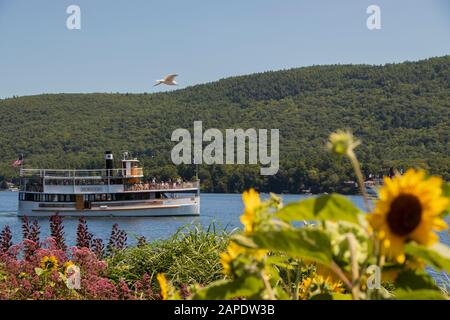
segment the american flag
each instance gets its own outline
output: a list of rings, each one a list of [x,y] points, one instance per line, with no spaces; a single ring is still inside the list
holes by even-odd
[[[20,155],[18,159],[13,162],[12,165],[14,167],[19,167],[23,165],[23,155]]]

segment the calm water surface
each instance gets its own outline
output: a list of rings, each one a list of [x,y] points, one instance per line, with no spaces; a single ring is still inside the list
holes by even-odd
[[[191,217],[95,217],[87,218],[89,230],[93,233],[95,237],[105,240],[109,239],[110,232],[113,224],[117,223],[121,229],[124,229],[128,235],[129,243],[134,243],[137,236],[143,236],[149,240],[164,239],[169,237],[175,233],[179,228],[191,224],[200,224],[206,227],[213,224],[218,228],[229,230],[242,227],[239,218],[243,210],[243,206],[241,194],[201,194],[201,216]],[[9,225],[13,233],[13,242],[17,242],[21,241],[21,218],[17,217],[18,197],[18,192],[0,192],[0,229],[5,225]],[[72,245],[75,243],[78,218],[64,217],[64,228],[67,244]],[[48,217],[30,218],[39,220],[41,228],[41,238],[45,238],[49,236],[49,224]],[[305,195],[282,195],[283,202],[288,203],[309,197]],[[361,196],[349,196],[349,199],[359,208],[363,209],[363,200]],[[441,241],[450,244],[448,232],[440,233]],[[262,198],[269,196],[262,194]]]
[[[242,227],[239,218],[242,213],[243,209],[241,194],[201,194],[201,216],[193,217],[96,217],[87,218],[89,230],[93,233],[95,237],[108,240],[111,230],[113,224],[118,223],[120,228],[125,230],[128,235],[129,243],[134,243],[137,236],[143,236],[149,240],[162,239],[167,238],[174,234],[179,228],[193,223],[202,225],[207,227],[213,223],[218,228],[229,230]],[[21,218],[17,217],[18,198],[18,193],[14,192],[0,192],[0,229],[5,225],[9,225],[13,233],[13,242],[19,242],[21,239]],[[78,218],[64,217],[64,229],[66,236],[66,240],[69,245],[73,245],[75,241]],[[41,228],[41,238],[46,238],[49,234],[49,224],[48,217],[30,218],[39,220]],[[286,203],[308,197],[304,195],[283,195],[282,199]],[[363,204],[362,198],[358,196],[350,197],[356,205],[362,208]]]

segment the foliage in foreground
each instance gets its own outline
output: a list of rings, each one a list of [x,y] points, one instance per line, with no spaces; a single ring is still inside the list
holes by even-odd
[[[128,248],[118,252],[108,259],[108,273],[110,278],[115,280],[122,279],[128,282],[133,282],[142,277],[142,274],[148,274],[153,278],[158,273],[163,272],[172,282],[178,288],[187,285],[198,283],[205,285],[222,278],[222,267],[219,260],[219,253],[223,251],[228,243],[229,234],[222,232],[216,232],[213,225],[206,229],[199,226],[195,226],[190,228],[183,228],[168,240],[156,241]]]
[[[373,209],[367,198],[365,202],[367,213],[357,209],[346,197],[336,194],[318,196],[283,206],[279,197],[272,195],[269,200],[262,202],[258,193],[252,189],[243,195],[245,207],[241,220],[244,226],[244,232],[233,236],[227,250],[220,256],[226,278],[215,282],[203,288],[196,286],[191,287],[192,299],[228,299],[237,298],[262,299],[448,299],[448,294],[442,290],[425,270],[426,265],[438,271],[450,272],[450,249],[439,241],[435,231],[443,231],[448,228],[444,220],[450,209],[450,188],[440,177],[427,176],[425,171],[410,169],[402,176],[386,179]],[[361,170],[353,149],[360,144],[349,132],[338,131],[330,136],[329,149],[336,154],[350,159],[361,187],[362,194],[366,197]],[[165,298],[175,299],[179,296],[161,273],[158,278]]]

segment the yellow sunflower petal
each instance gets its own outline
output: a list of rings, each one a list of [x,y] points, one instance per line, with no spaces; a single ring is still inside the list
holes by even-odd
[[[167,281],[163,273],[158,273],[157,276],[157,280],[159,284],[161,293],[161,296],[163,300],[167,300],[168,298],[168,286]]]
[[[447,223],[442,219],[440,218],[434,218],[433,221],[433,227],[436,231],[440,232],[446,230],[448,227]]]
[[[242,198],[243,196],[244,207],[245,205],[244,212],[239,219],[244,226],[244,232],[248,234],[253,232],[253,228],[255,217],[255,210],[261,205],[261,201],[258,193],[253,189],[244,192]]]
[[[259,195],[253,188],[249,190],[244,192],[243,195],[243,201],[245,206],[245,210],[252,211],[256,209],[261,203]]]

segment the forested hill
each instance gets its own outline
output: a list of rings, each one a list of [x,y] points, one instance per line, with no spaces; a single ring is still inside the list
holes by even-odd
[[[448,180],[450,176],[449,124],[450,98],[450,55],[421,61],[380,66],[350,65],[314,66],[228,78],[215,82],[166,93],[146,94],[47,94],[0,100],[0,180],[18,175],[10,165],[19,152],[24,152],[26,167],[77,168],[103,167],[103,151],[112,149],[118,159],[122,151],[126,150],[143,159],[147,175],[163,179],[179,175],[188,179],[195,173],[192,166],[172,166],[170,160],[170,150],[176,144],[170,140],[172,131],[177,128],[193,129],[193,120],[203,120],[203,129],[210,128],[276,128],[280,129],[280,154],[281,166],[277,175],[269,177],[260,176],[258,166],[204,165],[199,168],[205,191],[236,192],[253,185],[262,190],[294,192],[312,188],[312,192],[345,190],[343,182],[353,178],[348,163],[332,158],[324,148],[326,137],[336,128],[350,128],[364,143],[356,150],[366,174],[384,172],[391,166],[403,167],[420,166],[443,176]]]

